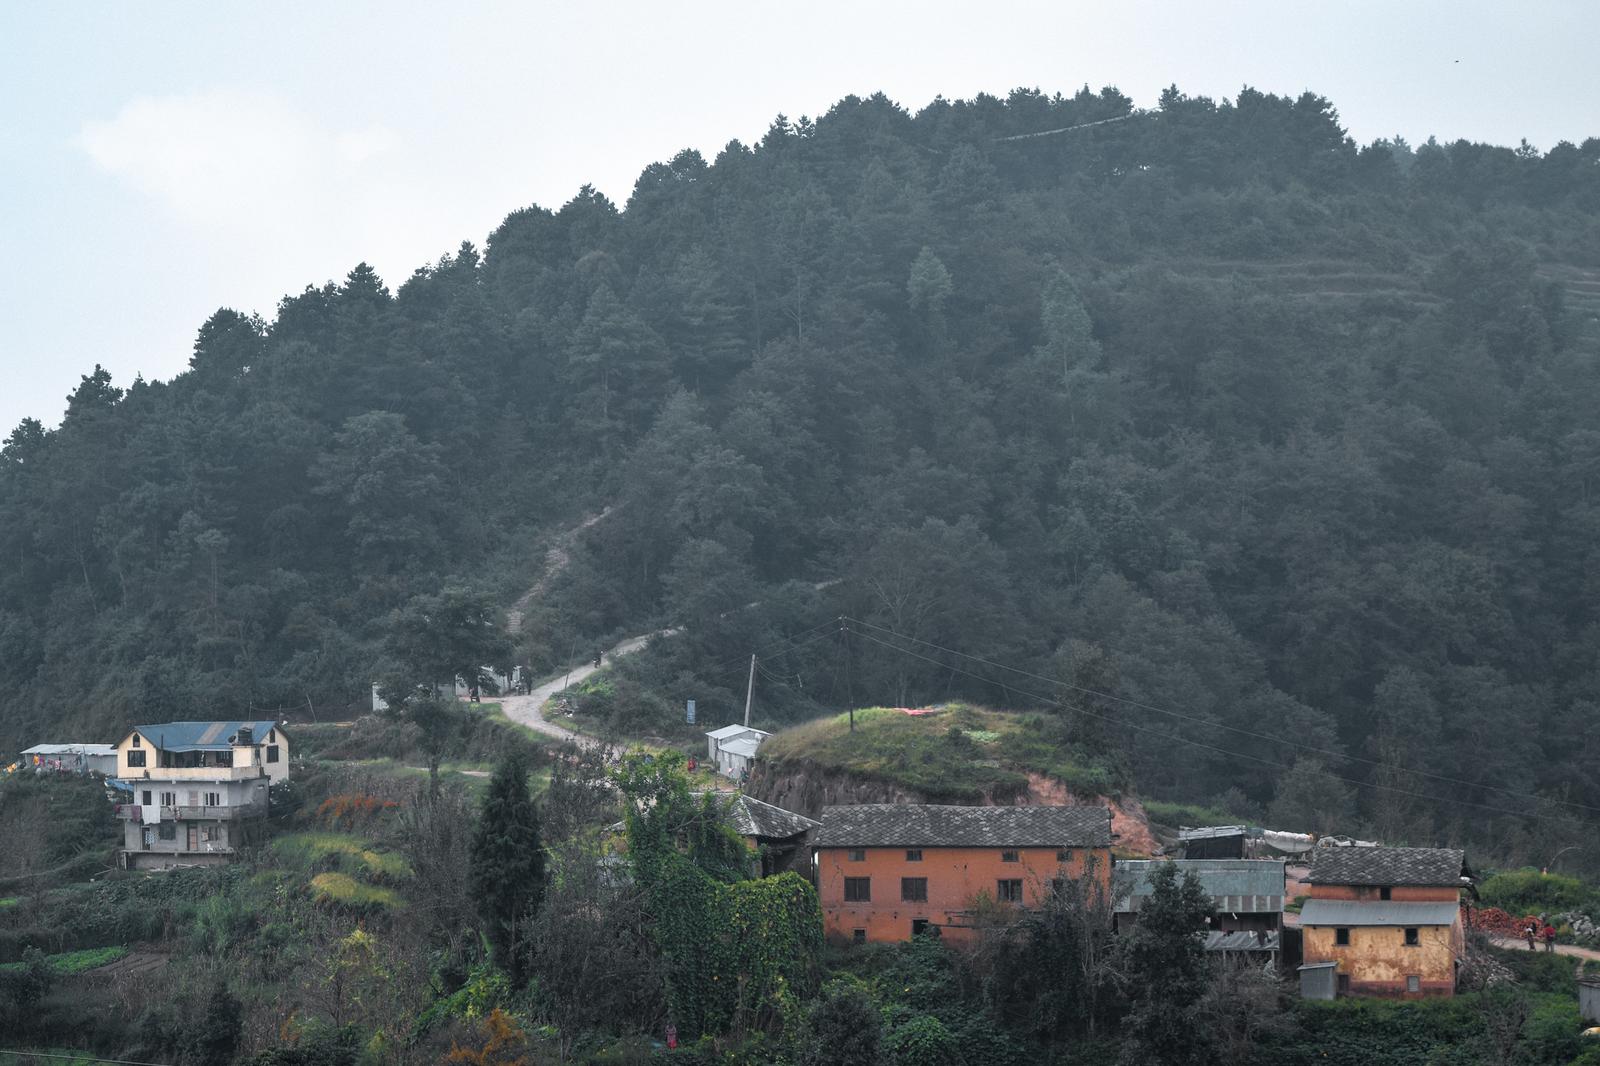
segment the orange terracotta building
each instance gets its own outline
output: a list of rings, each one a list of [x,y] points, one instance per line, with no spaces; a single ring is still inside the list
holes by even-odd
[[[815,835],[815,871],[827,938],[836,942],[901,941],[927,929],[963,936],[974,900],[979,894],[1023,907],[1037,906],[1058,878],[1082,876],[1089,869],[1104,883],[1110,882],[1111,811],[1103,807],[981,807],[887,804],[826,807]]]
[[[1460,906],[1462,890],[1471,891],[1472,881],[1462,851],[1451,849],[1372,847],[1317,848],[1307,880],[1310,896],[1301,909],[1300,921],[1305,969],[1333,966],[1335,976],[1334,993],[1407,998],[1453,994],[1464,945]]]

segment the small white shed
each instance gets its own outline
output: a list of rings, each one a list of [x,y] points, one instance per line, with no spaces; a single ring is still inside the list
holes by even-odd
[[[722,775],[736,780],[748,771],[762,743],[770,734],[764,731],[740,725],[730,725],[706,733],[708,740],[708,759]]]

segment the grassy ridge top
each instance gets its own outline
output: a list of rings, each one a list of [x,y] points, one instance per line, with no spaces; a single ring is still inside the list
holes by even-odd
[[[933,713],[914,715],[892,708],[874,707],[854,711],[854,730],[848,713],[818,719],[775,735],[762,745],[761,756],[780,774],[786,766],[802,762],[828,770],[902,787],[936,800],[971,802],[984,798],[1009,798],[1027,790],[1029,772],[1043,773],[1084,794],[1112,794],[1126,784],[1117,774],[1098,760],[1070,749],[1061,736],[1061,723],[1053,717],[991,710],[954,702],[932,709]]]

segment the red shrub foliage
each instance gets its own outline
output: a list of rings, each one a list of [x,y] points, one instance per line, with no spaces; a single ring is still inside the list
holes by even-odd
[[[317,817],[330,826],[348,826],[367,822],[381,812],[398,808],[398,801],[380,798],[370,794],[353,792],[332,795],[318,807]]]

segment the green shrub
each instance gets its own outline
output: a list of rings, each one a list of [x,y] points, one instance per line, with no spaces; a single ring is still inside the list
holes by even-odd
[[[1544,874],[1531,868],[1496,873],[1479,884],[1479,897],[1483,905],[1497,907],[1514,915],[1540,913],[1552,914],[1559,912],[1579,910],[1593,913],[1600,912],[1600,893],[1576,878],[1553,874]]]

